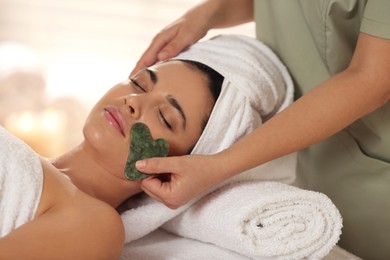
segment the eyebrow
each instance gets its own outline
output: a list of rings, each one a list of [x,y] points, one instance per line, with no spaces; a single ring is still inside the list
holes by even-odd
[[[186,127],[186,116],[181,106],[177,100],[171,95],[167,95],[169,96],[166,96],[166,99],[171,106],[178,111],[182,119],[183,123],[182,127],[185,129]],[[156,84],[158,81],[158,76],[154,71],[149,69],[150,68],[146,68],[145,70],[148,74],[153,84]]]
[[[145,71],[148,72],[150,78],[154,85],[155,84],[156,84],[158,80],[157,74],[153,71],[148,68],[145,68]]]
[[[182,108],[178,102],[173,96],[169,95],[166,98],[169,103],[178,111],[181,116],[183,120],[183,124],[182,126],[185,130],[186,126],[186,117]]]

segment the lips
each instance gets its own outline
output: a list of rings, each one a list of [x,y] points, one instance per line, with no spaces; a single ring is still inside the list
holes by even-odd
[[[117,108],[113,107],[108,107],[104,108],[104,113],[105,117],[112,126],[116,129],[124,136],[125,136],[123,120],[122,117]]]

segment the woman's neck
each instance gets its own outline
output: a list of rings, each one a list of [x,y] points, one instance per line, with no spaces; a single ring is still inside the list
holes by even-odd
[[[100,165],[88,152],[83,143],[69,152],[51,161],[54,166],[60,171],[65,174],[70,178],[74,185],[87,194],[105,202],[116,208],[125,200],[129,197],[141,191],[139,182],[133,181],[129,181],[119,178]]]

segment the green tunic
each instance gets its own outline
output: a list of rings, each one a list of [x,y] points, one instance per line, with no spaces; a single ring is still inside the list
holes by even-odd
[[[298,185],[325,193],[331,198],[340,210],[344,221],[343,233],[339,245],[351,252],[365,259],[390,259],[390,101],[381,108],[359,120],[334,136],[299,153],[298,174]],[[279,56],[289,69],[295,82],[297,97],[301,95],[346,67],[351,59],[359,32],[390,39],[390,0],[255,0],[255,19],[258,39],[270,46]]]

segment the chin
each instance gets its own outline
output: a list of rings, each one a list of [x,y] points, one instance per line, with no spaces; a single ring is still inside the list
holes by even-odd
[[[103,128],[101,127],[96,127],[88,125],[85,125],[83,129],[83,134],[85,142],[89,143],[92,146],[98,148],[107,146],[107,143],[108,137]]]
[[[100,126],[85,125],[83,129],[84,141],[85,146],[86,146],[91,154],[98,160],[100,164],[114,173],[121,173],[117,176],[122,175],[128,155],[129,149],[129,144],[123,141],[123,138],[115,138],[115,135],[100,125]]]

